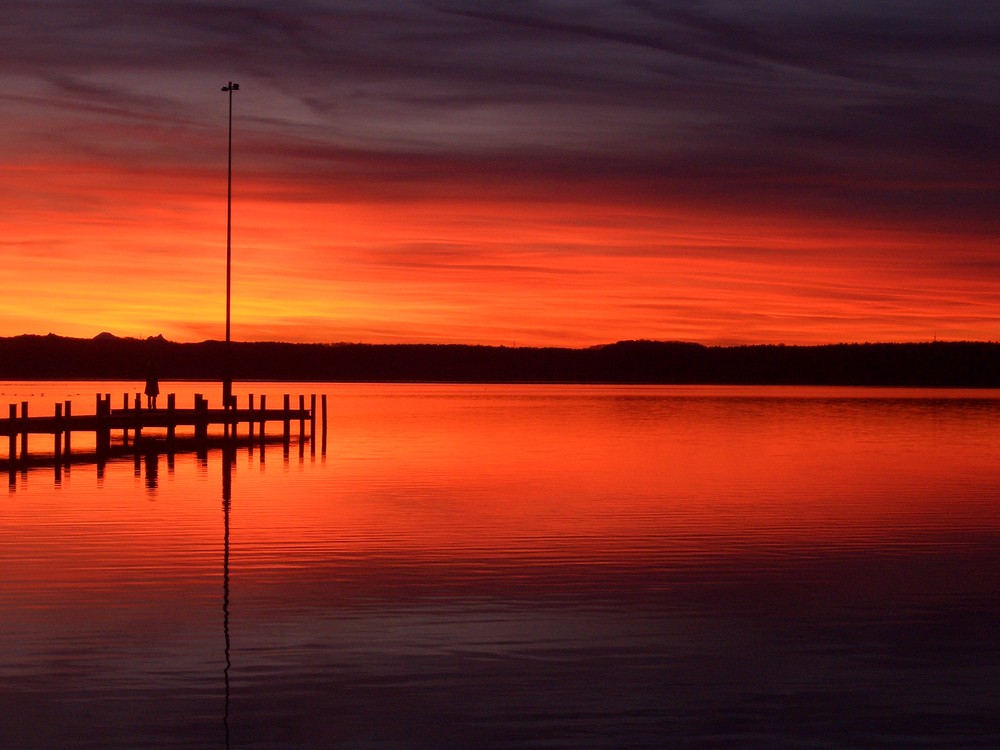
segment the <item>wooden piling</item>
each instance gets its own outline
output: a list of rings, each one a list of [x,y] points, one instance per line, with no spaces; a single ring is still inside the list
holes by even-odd
[[[224,436],[227,441],[236,439],[236,418],[235,413],[237,396],[229,393],[228,397],[225,393],[223,396],[223,409],[225,413],[223,421]],[[228,449],[228,446],[224,446],[224,451]]]
[[[317,401],[316,394],[311,394],[310,403],[310,436],[309,440],[310,444],[310,455],[315,456],[316,430],[317,421],[316,416],[316,411]]]
[[[103,399],[99,393],[96,400],[96,420],[95,441],[99,467],[103,466],[103,460],[110,451],[111,435],[111,429],[109,421],[110,413],[110,394],[107,394]]]
[[[67,421],[67,425],[64,434],[64,457],[66,462],[69,463],[71,452],[71,435],[72,431],[71,426],[72,409],[71,408],[71,400],[66,400],[64,403],[64,415]]]
[[[9,422],[11,426],[9,438],[9,467],[13,470],[17,457],[17,408],[16,404],[9,404]]]
[[[264,445],[265,439],[265,429],[266,421],[265,417],[266,401],[266,394],[261,394],[260,401],[259,439],[262,446]]]
[[[203,460],[207,458],[208,418],[207,415],[208,403],[202,394],[195,394],[195,410],[199,413],[196,419],[195,429],[196,447],[196,453],[199,459]]]
[[[140,449],[141,434],[142,428],[142,423],[141,408],[142,404],[141,399],[141,394],[136,393],[134,399],[134,403],[135,419],[133,427],[133,438],[134,446],[137,456]]]
[[[298,401],[300,414],[299,425],[298,451],[300,460],[304,457],[305,441],[305,418],[304,414],[305,406],[305,402],[304,395],[300,394]]]
[[[167,395],[168,424],[167,427],[167,449],[169,454],[173,454],[174,450],[176,431],[176,418],[175,414],[176,406],[176,396],[173,392]]]
[[[254,407],[254,394],[250,393],[248,396],[248,409],[250,416],[248,420],[248,429],[249,433],[248,436],[251,449],[253,444],[255,431],[253,415]]]
[[[207,440],[207,416],[203,416],[203,413],[207,412],[207,401],[202,394],[195,394],[195,398],[194,408],[199,414],[196,420],[195,429],[195,436],[198,443],[203,445]]]
[[[259,433],[258,437],[259,443],[259,461],[262,466],[265,462],[266,440],[266,427],[265,420],[266,398],[266,394],[260,394],[260,407]]]
[[[111,427],[110,423],[111,407],[111,393],[106,393],[103,398],[98,393],[97,400],[97,425],[95,434],[97,453],[97,471],[98,479],[103,479],[104,470],[111,446]]]
[[[300,394],[298,400],[300,413],[299,428],[299,439],[300,443],[303,443],[305,438],[305,418],[304,414],[305,410],[305,399],[304,395]]]
[[[57,403],[55,406],[55,416],[53,437],[54,443],[54,459],[57,467],[61,465],[62,457],[62,414],[63,404]]]
[[[22,462],[26,462],[28,455],[28,434],[26,425],[22,427],[20,453]],[[26,422],[28,418],[28,401],[21,402],[21,419]]]
[[[230,397],[230,415],[232,426],[232,437],[234,441],[238,438],[238,428],[239,422],[236,414],[238,406],[238,398],[235,394]]]
[[[123,427],[122,434],[123,444],[127,447],[129,443],[129,429],[127,424]],[[129,409],[129,400],[128,393],[123,393],[123,397],[122,406],[123,410],[127,412]]]
[[[283,443],[287,446],[290,442],[290,419],[288,413],[290,410],[290,394],[284,394],[283,399],[283,408],[285,413],[283,420]]]
[[[321,421],[321,434],[322,447],[321,451],[324,456],[326,455],[327,441],[327,396],[324,392],[321,397],[322,414]]]

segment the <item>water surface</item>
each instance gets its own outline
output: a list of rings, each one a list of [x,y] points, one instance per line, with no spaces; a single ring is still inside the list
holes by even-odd
[[[328,446],[240,448],[227,474],[221,453],[111,461],[100,474],[89,464],[15,472],[0,506],[0,746],[24,748],[630,747],[731,748],[994,748],[1000,745],[1000,624],[1000,513],[1000,399],[991,391],[684,387],[324,385],[330,404]],[[93,393],[137,388],[136,384],[0,383],[0,406],[29,399],[32,413],[50,413],[55,401],[73,397],[75,413],[92,412]],[[317,385],[241,385],[279,405],[281,393],[314,393]],[[165,383],[181,405],[215,386]]]

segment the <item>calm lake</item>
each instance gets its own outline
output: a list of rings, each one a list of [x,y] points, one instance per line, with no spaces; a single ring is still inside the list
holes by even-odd
[[[278,407],[283,393],[328,395],[329,429],[327,447],[272,444],[238,448],[227,478],[222,452],[114,459],[100,472],[90,463],[16,470],[0,499],[0,748],[998,748],[1000,737],[1000,398],[998,392],[827,388],[238,384],[241,403],[251,391]],[[32,415],[52,414],[55,403],[72,398],[74,414],[93,413],[96,392],[110,392],[115,407],[138,383],[7,383],[0,383],[0,407],[29,400]],[[218,384],[163,383],[188,408],[196,391],[219,403]]]

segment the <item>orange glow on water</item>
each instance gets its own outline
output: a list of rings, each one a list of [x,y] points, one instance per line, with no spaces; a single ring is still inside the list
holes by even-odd
[[[886,389],[428,386],[342,386],[333,394],[329,452],[241,449],[233,469],[230,514],[231,567],[245,589],[265,588],[277,581],[313,582],[370,577],[390,586],[402,569],[427,581],[450,575],[488,580],[511,568],[577,570],[656,571],[670,579],[692,566],[738,566],[752,560],[906,554],[907,549],[948,549],[964,537],[988,538],[1000,532],[991,490],[999,480],[997,398],[986,392],[919,392]],[[114,601],[132,586],[157,589],[156,595],[182,598],[220,576],[224,522],[221,457],[213,452],[205,466],[182,454],[173,468],[160,456],[154,479],[149,460],[115,462],[98,481],[93,466],[74,466],[54,489],[48,472],[40,469],[14,481],[0,518],[7,579],[34,608],[69,600]]]

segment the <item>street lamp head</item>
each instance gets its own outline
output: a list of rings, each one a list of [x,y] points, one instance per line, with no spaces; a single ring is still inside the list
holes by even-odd
[[[230,92],[234,91],[239,90],[239,84],[237,83],[229,82],[228,86],[223,86],[221,90],[224,92]]]

